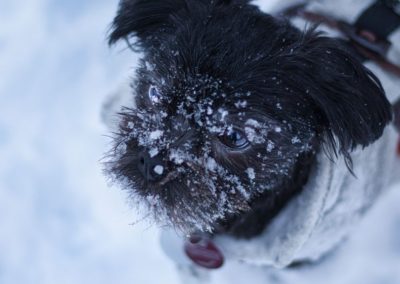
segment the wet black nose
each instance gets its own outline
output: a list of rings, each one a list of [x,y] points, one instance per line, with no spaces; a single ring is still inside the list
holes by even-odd
[[[160,155],[157,155],[153,157],[151,157],[147,150],[143,151],[139,154],[139,159],[138,168],[141,173],[146,180],[148,181],[152,181],[152,182],[160,180],[165,174],[165,168],[164,163]]]

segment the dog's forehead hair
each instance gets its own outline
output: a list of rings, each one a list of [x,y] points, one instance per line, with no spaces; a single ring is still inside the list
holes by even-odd
[[[155,59],[148,59],[144,61],[142,74],[146,76],[148,81],[157,86],[169,103],[174,100],[184,101],[188,101],[189,103],[200,102],[206,98],[207,103],[214,102],[217,100],[226,100],[228,93],[233,91],[233,88],[226,79],[219,78],[210,74],[198,73],[193,71],[189,72],[182,70],[182,66],[169,66],[168,70],[161,64],[153,63]]]
[[[202,126],[201,120],[208,120],[212,119],[220,121],[225,119],[225,117],[234,118],[233,121],[243,121],[248,109],[248,100],[251,96],[251,91],[243,91],[233,87],[229,81],[225,79],[217,78],[211,75],[195,73],[186,73],[182,74],[173,68],[169,70],[158,70],[159,67],[150,61],[144,60],[142,66],[141,76],[146,78],[145,82],[143,87],[137,90],[143,93],[137,97],[139,104],[146,105],[145,101],[148,101],[148,89],[156,87],[160,97],[159,103],[147,105],[147,107],[154,108],[157,112],[161,109],[165,111],[168,115],[168,119],[172,119],[177,116],[183,116],[191,120],[195,120],[198,126]]]

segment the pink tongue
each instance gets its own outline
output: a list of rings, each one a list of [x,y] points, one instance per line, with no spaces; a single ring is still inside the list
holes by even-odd
[[[195,236],[197,237],[192,237],[185,243],[184,250],[187,255],[193,262],[202,267],[210,269],[215,269],[219,268],[223,265],[224,259],[223,255],[220,251],[212,241],[208,239]]]

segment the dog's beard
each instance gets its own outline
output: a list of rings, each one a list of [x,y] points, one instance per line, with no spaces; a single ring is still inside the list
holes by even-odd
[[[132,194],[132,198],[142,204],[146,205],[156,221],[163,225],[172,226],[186,233],[197,231],[213,231],[223,223],[226,227],[226,218],[239,215],[251,211],[251,202],[266,191],[276,190],[283,182],[291,177],[294,165],[300,154],[310,150],[311,131],[293,133],[290,124],[273,121],[260,112],[248,111],[245,98],[239,96],[233,103],[231,109],[211,103],[209,96],[195,102],[188,96],[177,105],[177,109],[171,112],[170,105],[133,109],[125,109],[121,114],[120,132],[115,136],[115,146],[106,163],[108,173]],[[150,157],[161,156],[163,161],[162,178],[156,181],[147,181],[137,167],[140,162],[140,155],[144,150]],[[250,145],[245,149],[233,151],[221,143],[220,138],[229,130],[238,127],[243,130]]]

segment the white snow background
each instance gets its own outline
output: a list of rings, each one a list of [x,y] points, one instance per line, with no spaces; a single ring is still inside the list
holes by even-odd
[[[150,227],[144,222],[132,225],[138,218],[128,205],[125,194],[116,188],[108,186],[102,173],[100,159],[109,145],[107,130],[100,120],[101,109],[106,96],[131,74],[137,56],[119,46],[109,50],[106,43],[107,29],[117,9],[117,0],[58,1],[54,0],[0,0],[0,236],[0,284],[106,283],[165,284],[179,283],[174,266],[163,254],[159,246],[157,227]],[[345,247],[351,251],[345,258],[339,259],[334,269],[321,270],[312,283],[372,283],[391,284],[400,283],[400,186],[380,201]],[[238,268],[227,283],[251,283],[251,279],[241,279]],[[338,277],[338,282],[329,282],[333,277]]]
[[[109,49],[105,40],[109,25],[115,15],[118,1],[102,0],[0,0],[0,223],[0,284],[95,283],[177,283],[174,267],[159,249],[158,231],[143,223],[134,226],[130,224],[138,219],[128,205],[125,194],[118,189],[108,187],[105,178],[102,174],[101,158],[109,146],[107,131],[100,118],[101,109],[107,95],[115,89],[121,81],[129,77],[136,60],[136,55],[124,51],[122,46]]]

